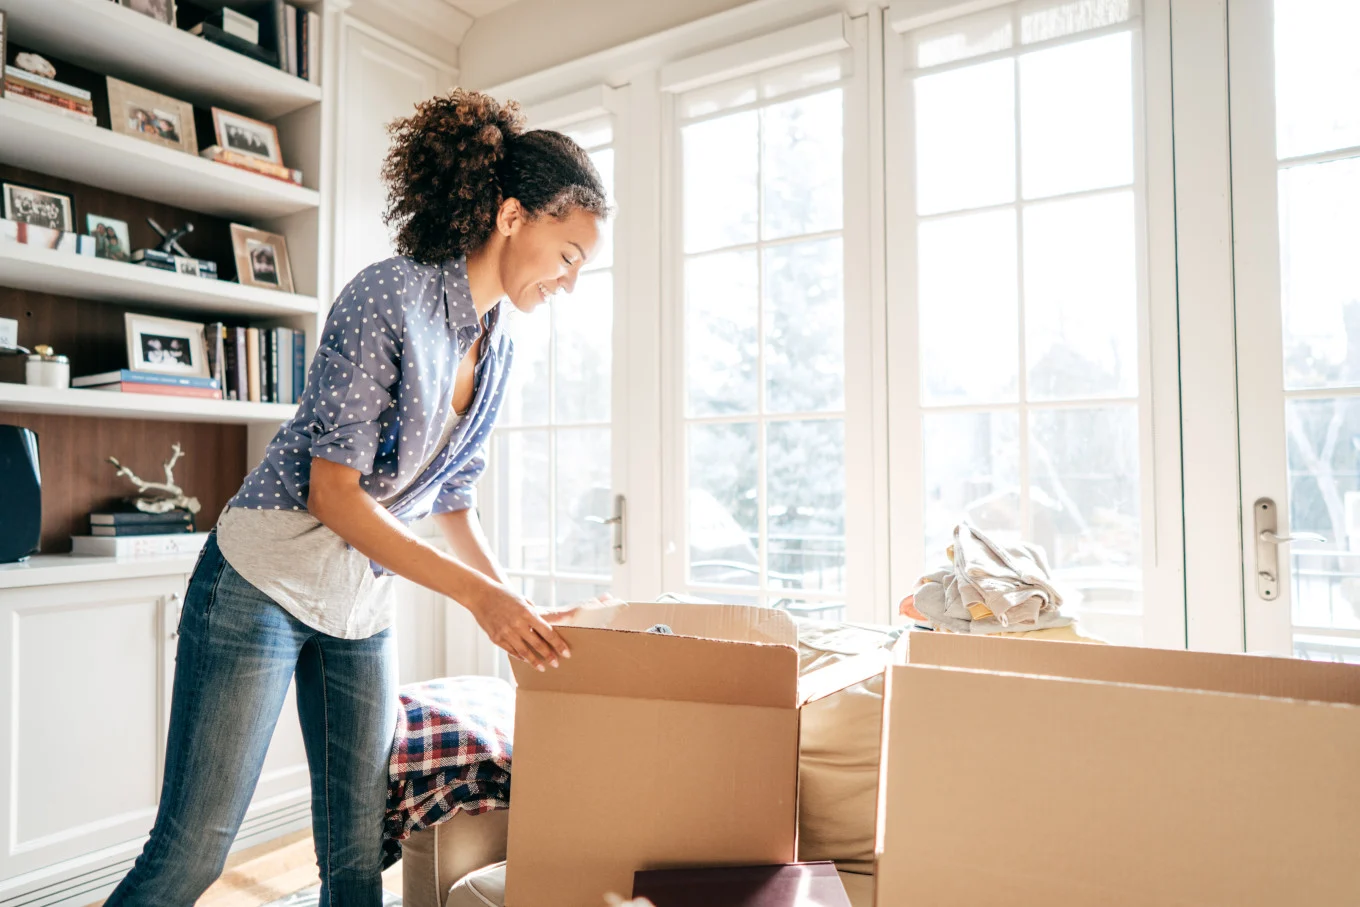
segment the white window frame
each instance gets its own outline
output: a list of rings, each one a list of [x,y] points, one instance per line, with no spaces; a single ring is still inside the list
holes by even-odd
[[[1179,648],[1186,646],[1185,595],[1179,436],[1179,355],[1176,316],[1174,191],[1172,181],[1169,0],[1143,0],[1142,21],[1135,31],[1135,60],[1142,71],[1135,80],[1135,186],[1140,189],[1139,225],[1146,237],[1139,297],[1139,417],[1143,562],[1144,642],[1148,645]],[[946,0],[899,0],[884,11],[884,112],[886,159],[887,316],[888,347],[895,352],[888,362],[887,396],[893,403],[889,418],[889,445],[892,455],[890,504],[892,532],[891,597],[894,602],[909,594],[929,566],[924,561],[924,464],[919,429],[925,409],[920,403],[920,369],[915,271],[914,137],[911,124],[905,34],[923,26],[1007,4],[1012,0],[953,2]],[[1019,441],[1022,465],[1027,459],[1028,433],[1022,418]],[[1041,44],[1046,47],[1099,35],[1096,30]],[[1018,401],[1023,413],[1029,401]]]
[[[846,570],[845,615],[850,620],[888,622],[886,564],[885,508],[875,506],[886,488],[886,433],[875,416],[883,401],[874,391],[874,373],[884,367],[883,334],[874,334],[876,288],[872,273],[870,203],[872,158],[868,142],[870,65],[867,15],[852,19],[837,13],[671,63],[660,69],[663,191],[661,236],[662,260],[662,319],[661,456],[663,533],[663,585],[674,592],[688,589],[685,430],[683,243],[680,126],[675,100],[678,93],[839,50],[850,50],[853,72],[843,85],[845,110],[843,208],[845,331]]]

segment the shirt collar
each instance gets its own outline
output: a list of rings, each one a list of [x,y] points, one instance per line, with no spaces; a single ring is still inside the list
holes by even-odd
[[[479,321],[471,295],[467,274],[465,258],[460,256],[445,262],[443,268],[444,300],[448,326],[460,335],[470,332],[470,336],[475,336]]]

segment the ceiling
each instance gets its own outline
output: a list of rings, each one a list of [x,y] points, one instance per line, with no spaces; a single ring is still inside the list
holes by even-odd
[[[486,16],[512,5],[517,0],[353,0],[350,14],[438,59],[452,64],[456,63],[458,46],[477,18]]]

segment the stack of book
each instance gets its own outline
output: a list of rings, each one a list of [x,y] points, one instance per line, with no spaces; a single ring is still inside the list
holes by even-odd
[[[193,3],[179,5],[177,19],[182,28],[194,20],[199,20],[186,29],[191,33],[220,46],[277,68],[279,61],[276,49],[263,47],[259,44],[259,23],[250,16],[229,8],[215,9],[205,9]]]
[[[72,537],[72,554],[78,556],[129,558],[180,556],[191,557],[197,554],[207,539],[208,533],[185,531],[138,535],[92,535]]]
[[[10,64],[4,68],[4,97],[17,103],[42,109],[91,125],[97,125],[91,93],[87,90],[23,70]]]
[[[218,145],[212,145],[200,151],[200,156],[206,159],[267,176],[297,185],[302,185],[302,171],[262,160],[258,158],[228,149],[224,149]]]
[[[222,389],[225,398],[253,402],[297,403],[305,382],[306,332],[283,327],[265,328],[230,326],[220,323],[206,325],[206,333],[209,370]]]
[[[128,369],[120,369],[114,371],[74,378],[70,385],[75,388],[131,393],[151,394],[219,399],[223,398],[221,386],[216,379],[190,376],[180,376]]]
[[[195,526],[194,515],[186,510],[175,509],[164,513],[149,513],[134,509],[104,512],[92,512],[89,516],[91,537],[115,537],[184,534],[194,532]]]

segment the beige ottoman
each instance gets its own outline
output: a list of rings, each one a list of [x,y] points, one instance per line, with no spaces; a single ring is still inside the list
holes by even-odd
[[[459,812],[432,828],[414,833],[402,843],[403,907],[443,907],[456,902],[450,895],[450,890],[463,877],[489,866],[504,861],[507,849],[509,810],[502,809],[475,815]]]
[[[456,884],[450,892],[444,907],[504,907],[505,865],[500,863],[471,873]],[[852,907],[873,907],[874,884],[872,876],[841,871],[840,875]]]

